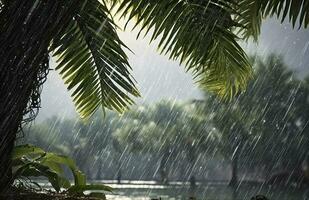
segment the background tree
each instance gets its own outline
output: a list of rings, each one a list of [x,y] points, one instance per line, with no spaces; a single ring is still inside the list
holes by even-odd
[[[294,78],[293,72],[288,70],[280,57],[272,55],[263,60],[257,58],[255,61],[255,79],[250,82],[246,91],[230,102],[224,103],[217,99],[212,97],[207,97],[206,104],[207,111],[212,108],[212,120],[215,127],[221,132],[223,145],[220,149],[232,155],[233,166],[231,183],[237,182],[236,173],[236,166],[238,158],[248,166],[253,168],[257,166],[264,171],[266,178],[269,178],[271,173],[282,170],[287,170],[291,175],[296,171],[300,172],[302,164],[308,154],[308,148],[303,145],[307,145],[307,136],[308,132],[306,123],[309,119],[302,108],[306,108],[308,103],[308,90],[306,83]]]
[[[206,101],[196,101],[197,106],[204,110],[204,116],[209,119],[208,122],[215,130],[219,132],[219,137],[214,145],[220,150],[217,154],[220,154],[230,161],[231,165],[231,178],[229,182],[229,186],[237,186],[238,182],[238,170],[240,162],[240,156],[243,162],[246,158],[245,152],[246,152],[251,150],[249,146],[250,136],[249,129],[250,131],[250,122],[252,121],[253,113],[246,113],[246,111],[242,110],[236,100],[227,102],[222,102],[218,99],[216,97],[210,96],[206,93]]]
[[[125,121],[124,125],[117,129],[115,136],[121,144],[131,151],[136,153],[141,152],[145,154],[151,154],[153,158],[158,160],[158,171],[160,175],[160,181],[164,183],[168,183],[168,175],[174,171],[178,171],[179,166],[175,165],[175,170],[172,164],[176,162],[177,159],[182,160],[180,169],[181,173],[179,175],[181,180],[186,181],[194,177],[194,170],[195,164],[201,154],[210,154],[213,146],[213,142],[217,139],[209,130],[208,124],[205,122],[204,118],[196,114],[194,106],[190,104],[183,104],[168,102],[162,102],[152,106],[150,106],[138,109],[138,113],[133,111],[129,112]]]

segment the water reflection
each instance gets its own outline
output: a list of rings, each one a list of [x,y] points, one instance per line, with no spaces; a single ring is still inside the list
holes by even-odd
[[[113,195],[107,195],[108,199],[133,200],[146,200],[155,199],[170,200],[181,199],[186,200],[190,199],[207,200],[250,200],[254,196],[259,194],[267,196],[271,200],[304,200],[305,191],[304,190],[289,188],[291,189],[277,188],[272,188],[268,186],[262,185],[248,185],[242,184],[235,188],[228,187],[226,183],[221,182],[202,184],[197,182],[195,187],[190,187],[190,183],[173,182],[168,185],[160,185],[150,181],[137,181],[133,182],[127,181],[123,181],[121,185],[119,185],[114,182],[108,182],[106,183],[116,189]]]

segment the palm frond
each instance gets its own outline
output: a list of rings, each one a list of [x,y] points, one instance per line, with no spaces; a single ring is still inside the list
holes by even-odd
[[[247,80],[250,78],[251,68],[246,55],[236,42],[237,36],[231,31],[232,27],[237,26],[237,22],[232,20],[231,13],[236,13],[234,0],[156,0],[113,0],[118,3],[117,13],[131,21],[135,20],[135,29],[138,25],[140,29],[138,36],[143,32],[146,34],[151,33],[151,41],[158,39],[159,43],[158,47],[161,54],[168,54],[170,59],[179,60],[181,64],[185,64],[187,71],[191,71],[197,78],[198,80],[203,79],[200,83],[221,95],[225,94],[233,95],[246,85]],[[224,51],[223,47],[229,48]],[[224,53],[229,53],[229,55],[224,55]],[[230,85],[232,81],[235,85]]]
[[[53,55],[58,58],[58,64],[57,69],[65,81],[68,90],[72,91],[72,96],[77,110],[83,118],[90,115],[100,106],[120,112],[123,112],[129,105],[134,104],[130,96],[140,96],[137,90],[133,79],[130,74],[130,68],[126,54],[122,49],[127,47],[119,39],[115,29],[115,25],[109,17],[109,12],[105,5],[96,0],[86,0],[81,3],[80,9],[71,21],[70,24],[62,34],[54,38],[51,48]]]
[[[293,29],[298,23],[298,28],[302,27],[307,28],[309,24],[309,1],[305,0],[241,0],[235,8],[239,14],[235,17],[236,22],[244,26],[239,29],[239,33],[246,39],[252,36],[256,41],[260,32],[261,22],[263,17],[274,16],[280,19],[281,23],[286,20],[292,23]]]
[[[200,76],[198,82],[202,87],[206,87],[207,90],[213,91],[220,96],[225,98],[225,99],[233,97],[237,92],[245,90],[248,80],[252,75],[248,68],[250,65],[246,56],[242,49],[237,42],[233,39],[234,35],[230,32],[222,30],[221,34],[217,36],[215,42],[216,46],[212,47],[217,49],[215,51],[211,51],[210,58],[209,65],[217,66],[215,67],[208,67],[203,76]],[[235,48],[237,50],[235,53]]]
[[[272,16],[274,15],[281,19],[282,23],[285,19],[288,19],[292,24],[294,28],[297,22],[301,28],[303,25],[306,29],[309,23],[309,1],[307,0],[267,0],[269,1],[257,0],[260,4],[260,9],[262,13],[266,16]]]
[[[257,42],[260,32],[262,21],[262,13],[258,10],[260,9],[260,5],[258,1],[252,0],[242,0],[238,2],[238,4],[234,7],[236,11],[237,9],[237,13],[235,16],[235,21],[240,25],[237,29],[237,35],[240,35],[243,39],[247,40],[252,37],[255,42]]]

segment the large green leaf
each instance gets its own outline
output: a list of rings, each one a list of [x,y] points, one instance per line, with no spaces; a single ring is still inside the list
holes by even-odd
[[[49,167],[54,167],[50,165],[50,163],[63,165],[69,167],[74,177],[75,186],[76,185],[85,185],[86,183],[86,178],[84,174],[79,170],[74,161],[70,158],[66,156],[54,154],[55,153],[47,153],[46,156],[43,157],[40,162],[44,165],[48,166]]]
[[[43,156],[46,152],[42,149],[38,147],[28,144],[24,145],[21,145],[17,146],[13,149],[12,156],[12,160],[16,160],[22,158],[24,156],[34,156],[34,155],[38,156]]]
[[[170,59],[176,59],[186,66],[187,70],[192,72],[196,76],[199,81],[201,79],[209,81],[200,81],[201,84],[223,96],[232,96],[245,86],[251,74],[251,68],[246,55],[236,42],[237,36],[232,32],[232,28],[240,26],[237,22],[232,20],[232,14],[236,14],[238,8],[233,0],[206,0],[202,1],[198,0],[141,0],[137,1],[131,0],[114,0],[116,11],[127,19],[135,24],[134,28],[140,26],[140,31],[139,36],[143,32],[152,34],[151,41],[158,39],[159,43],[158,47],[161,53],[168,54]],[[229,48],[224,51],[222,46]],[[229,55],[223,55],[223,53],[229,53]]]
[[[40,177],[42,176],[47,178],[53,187],[57,192],[59,192],[61,188],[66,188],[70,187],[70,183],[66,178],[55,172],[48,167],[40,163],[35,162],[29,163],[22,166],[13,174],[15,178],[20,176],[23,177]]]
[[[87,117],[93,113],[99,106],[110,109],[116,110],[121,113],[133,103],[131,96],[140,96],[136,88],[133,79],[130,74],[130,67],[128,63],[128,59],[123,49],[125,46],[118,37],[115,24],[109,17],[109,12],[105,5],[96,0],[87,0],[79,2],[80,9],[71,21],[69,26],[61,34],[54,38],[51,48],[53,55],[58,58],[58,64],[57,69],[63,78],[69,90],[72,91],[72,96],[76,106],[77,111],[81,114],[82,117]]]
[[[60,155],[53,153],[46,152],[42,149],[38,147],[32,145],[26,144],[28,145],[21,145],[14,148],[12,157],[14,162],[14,176],[43,176],[47,177],[52,184],[55,189],[58,190],[58,186],[63,186],[68,187],[70,186],[64,177],[63,171],[63,167],[66,166],[70,169],[74,177],[75,185],[86,185],[86,178],[84,174],[79,170],[74,161],[70,158],[66,156]]]
[[[38,147],[27,144],[15,147],[13,154],[13,167],[12,174],[14,178],[25,178],[30,179],[33,177],[44,177],[48,179],[54,189],[58,192],[63,188],[68,189],[65,191],[72,195],[79,195],[84,196],[83,192],[91,190],[100,191],[98,192],[92,192],[87,195],[90,197],[95,197],[101,199],[106,199],[104,191],[112,191],[111,187],[103,185],[86,185],[86,176],[79,170],[74,161],[70,158],[66,156],[60,155],[54,153],[46,152],[42,149]],[[64,166],[68,167],[71,170],[74,177],[74,186],[72,186],[69,180],[65,176],[63,169]],[[40,187],[36,182],[33,183],[36,184]],[[32,155],[39,155],[40,156],[34,156]]]

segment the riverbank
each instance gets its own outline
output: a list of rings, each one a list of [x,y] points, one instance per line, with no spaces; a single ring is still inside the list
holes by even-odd
[[[67,194],[60,193],[56,193],[50,190],[43,190],[39,192],[34,191],[30,190],[20,189],[13,187],[12,188],[8,190],[5,194],[1,194],[0,196],[0,200],[98,200],[98,198],[92,197],[81,196],[77,197],[73,196],[70,196]]]
[[[167,185],[163,185],[153,181],[132,181],[124,180],[121,184],[117,184],[116,181],[105,181],[89,181],[92,183],[101,183],[109,186],[113,188],[113,193],[106,194],[106,199],[111,200],[148,200],[161,198],[163,200],[187,200],[191,197],[196,197],[196,199],[207,200],[249,200],[256,195],[264,195],[271,200],[300,200],[307,196],[308,192],[304,189],[280,187],[273,187],[257,182],[242,182],[235,188],[229,187],[227,182],[197,182],[196,187],[192,188],[188,182],[171,182]],[[57,194],[50,191],[47,182],[41,181],[40,185],[44,187],[45,191],[49,191],[49,193],[21,193],[10,196],[9,195],[0,197],[0,199],[11,200],[11,199],[18,200],[62,200],[66,199],[75,200],[94,200],[97,198],[83,197],[71,197],[64,194]]]

